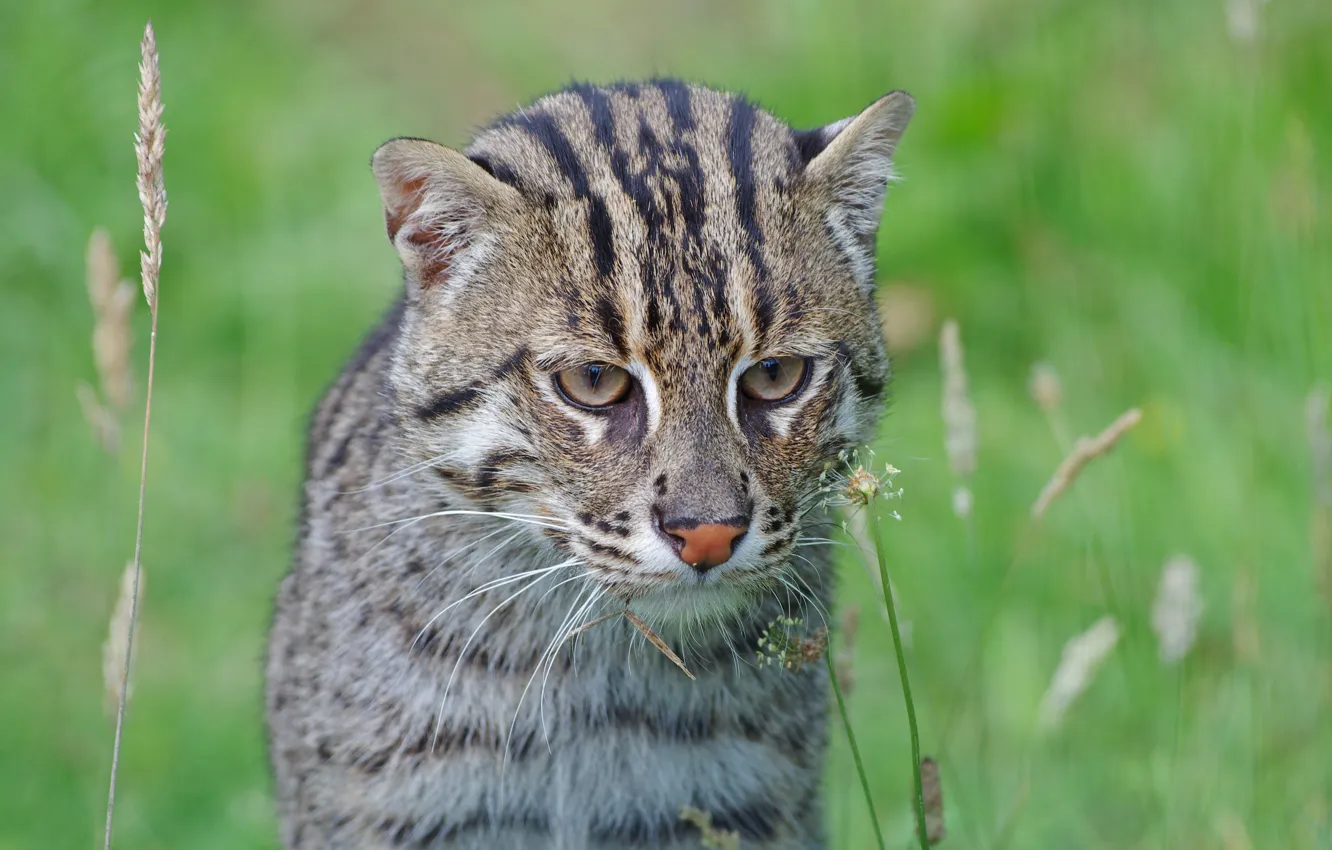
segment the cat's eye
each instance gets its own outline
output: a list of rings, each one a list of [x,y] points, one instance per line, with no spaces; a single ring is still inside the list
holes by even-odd
[[[767,358],[753,365],[741,375],[739,383],[741,392],[749,398],[765,402],[781,402],[794,397],[803,387],[808,370],[808,362],[806,358],[791,356]]]
[[[562,370],[555,375],[556,384],[563,396],[573,404],[587,408],[601,408],[623,401],[628,395],[632,386],[632,379],[624,369],[614,365],[593,363]]]

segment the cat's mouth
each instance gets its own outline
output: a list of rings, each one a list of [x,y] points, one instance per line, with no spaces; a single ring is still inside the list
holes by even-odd
[[[780,572],[793,553],[794,539],[765,542],[754,540],[722,564],[701,571],[675,558],[656,558],[651,561],[601,557],[604,553],[575,544],[571,547],[582,559],[587,574],[606,594],[635,607],[645,600],[655,600],[664,606],[672,601],[710,608],[734,609],[756,596],[768,593],[781,585]]]

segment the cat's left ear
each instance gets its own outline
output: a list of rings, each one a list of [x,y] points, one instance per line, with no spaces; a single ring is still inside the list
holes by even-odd
[[[892,159],[898,143],[914,112],[914,99],[904,91],[894,91],[884,96],[855,116],[818,128],[797,133],[797,145],[806,163],[805,174],[810,184],[824,194],[833,223],[844,228],[861,249],[872,252],[874,239],[881,218],[887,185],[894,177]]]
[[[383,201],[387,234],[399,254],[407,274],[410,295],[439,289],[452,290],[467,278],[465,272],[491,236],[506,221],[511,220],[523,204],[519,193],[460,152],[423,139],[397,138],[383,144],[376,151],[371,161]]]

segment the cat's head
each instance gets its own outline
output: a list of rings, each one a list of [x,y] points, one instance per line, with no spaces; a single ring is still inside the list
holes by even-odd
[[[742,98],[672,81],[603,88],[580,86],[545,98],[484,130],[464,153],[414,138],[389,141],[373,156],[390,236],[406,268],[407,308],[392,376],[412,463],[429,460],[452,498],[485,510],[545,518],[540,533],[583,562],[591,578],[626,600],[656,600],[684,594],[727,607],[770,585],[789,559],[824,465],[871,433],[887,380],[887,364],[874,297],[874,244],[896,144],[914,109],[909,95],[892,92],[852,118],[798,133]]]

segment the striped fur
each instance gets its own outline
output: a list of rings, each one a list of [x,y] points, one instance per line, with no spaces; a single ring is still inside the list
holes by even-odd
[[[832,597],[826,547],[799,543],[827,532],[812,504],[817,475],[839,450],[867,438],[881,402],[888,371],[873,298],[873,243],[893,150],[911,112],[911,98],[894,92],[853,118],[798,133],[744,99],[674,80],[606,87],[577,85],[495,122],[461,153],[422,140],[394,139],[374,156],[389,233],[406,269],[405,294],[325,396],[311,423],[300,537],[293,568],[280,589],[270,643],[267,706],[284,845],[289,848],[469,847],[546,848],[697,847],[697,833],[677,819],[682,804],[703,808],[752,848],[822,847],[819,787],[826,737],[825,678],[821,667],[785,673],[753,664],[758,635],[773,618],[794,614],[816,627]],[[703,573],[682,564],[656,525],[662,515],[749,521],[729,561]],[[618,364],[635,378],[627,400],[603,411],[576,408],[556,390],[553,372],[589,362]],[[737,393],[737,379],[750,365],[772,356],[802,356],[811,365],[801,391],[788,402],[765,406]],[[628,606],[653,626],[698,677],[692,682],[619,617],[569,636],[578,626]]]

